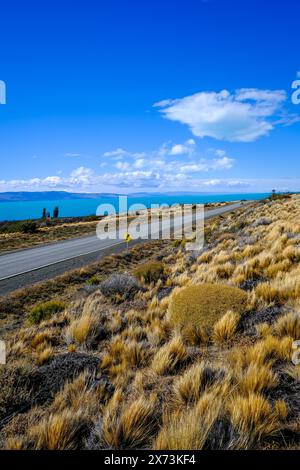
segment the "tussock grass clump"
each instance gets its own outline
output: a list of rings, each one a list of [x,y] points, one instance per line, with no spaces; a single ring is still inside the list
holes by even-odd
[[[150,366],[154,372],[160,375],[172,374],[179,370],[182,366],[186,364],[188,359],[188,355],[187,350],[180,336],[175,336],[170,342],[166,344],[158,350],[154,357]]]
[[[170,416],[165,416],[165,422],[154,444],[155,450],[193,450],[197,449],[200,450],[205,448],[210,434],[214,426],[221,414],[222,406],[222,398],[213,390],[203,394],[198,402],[194,407],[186,409],[180,412],[176,412]]]
[[[288,271],[292,265],[291,261],[288,259],[286,259],[284,260],[274,264],[270,265],[267,270],[267,276],[270,278],[275,278],[279,273]]]
[[[248,449],[252,447],[254,442],[258,442],[266,435],[270,436],[280,430],[280,421],[277,412],[273,410],[268,402],[262,395],[250,392],[248,396],[234,396],[229,404],[229,410],[232,423],[237,431],[239,437],[235,447],[241,449]]]
[[[224,284],[205,284],[194,285],[183,288],[172,296],[168,312],[168,320],[173,327],[183,330],[190,326],[201,328],[210,331],[223,314],[230,310],[237,313],[241,313],[246,308],[247,300],[247,293],[236,287],[231,287]]]
[[[53,355],[53,348],[51,347],[45,347],[41,352],[40,351],[36,360],[36,364],[38,365],[42,365],[49,362],[52,359]]]
[[[243,393],[247,394],[251,392],[255,393],[259,393],[266,390],[274,388],[278,385],[278,379],[276,375],[272,370],[271,365],[267,364],[262,364],[250,363],[249,367],[244,371],[242,372],[238,378],[238,384],[239,388]]]
[[[148,262],[141,265],[135,269],[134,274],[136,278],[140,280],[145,282],[147,284],[154,282],[154,283],[161,279],[164,275],[165,268],[163,263],[158,261],[154,261],[152,262]]]
[[[101,365],[101,369],[113,377],[127,373],[129,368],[131,369],[145,366],[149,358],[151,351],[142,346],[144,345],[133,340],[123,340],[121,336],[117,335],[109,345],[107,352],[102,356]]]
[[[290,361],[292,356],[292,347],[293,339],[286,336],[280,339],[270,335],[269,335],[251,346],[243,349],[236,348],[232,349],[227,357],[229,363],[234,371],[244,370],[252,363],[261,366],[267,362],[271,365],[278,360],[285,361]]]
[[[73,342],[80,344],[83,344],[90,340],[97,335],[97,326],[100,330],[99,318],[93,313],[89,311],[83,313],[83,315],[79,318],[74,320],[67,328],[65,334],[68,345]]]
[[[95,383],[94,378],[94,374],[87,372],[83,372],[72,381],[67,381],[62,389],[57,393],[53,402],[51,405],[51,413],[57,413],[61,412],[65,409],[70,409],[76,412],[81,410],[79,409],[84,409],[87,416],[92,417],[99,411],[99,407],[101,403],[106,403],[113,393],[113,387],[109,381],[102,379]]]
[[[44,344],[52,344],[50,343],[54,342],[53,333],[50,329],[48,331],[46,328],[46,330],[36,333],[30,342],[30,347],[35,350],[39,349],[40,346]]]
[[[72,410],[63,410],[61,413],[53,414],[45,418],[38,424],[29,430],[29,437],[33,440],[35,449],[46,450],[72,450],[80,448],[82,441],[88,430],[86,419],[82,410],[75,412]]]
[[[183,375],[176,379],[174,383],[173,392],[174,395],[172,400],[176,409],[180,406],[186,406],[195,405],[200,398],[204,390],[209,389],[217,380],[222,378],[224,374],[222,370],[213,369],[203,362],[201,362],[193,365],[185,371]]]
[[[281,278],[276,277],[273,281],[269,282],[265,282],[258,285],[255,290],[255,294],[256,298],[267,303],[273,303],[282,304],[290,300],[298,300],[300,293],[300,286],[298,280],[298,276],[286,276]]]
[[[37,324],[43,321],[51,318],[51,316],[64,310],[66,306],[64,302],[56,300],[52,300],[54,301],[50,301],[38,304],[38,305],[32,308],[29,314],[28,319],[30,323]]]
[[[157,411],[157,400],[155,395],[151,395],[149,398],[141,397],[131,403],[121,405],[122,395],[122,391],[117,390],[105,409],[103,417],[102,434],[100,437],[105,447],[118,449],[135,448],[140,448],[151,444],[151,441],[157,431],[158,424]]]
[[[229,311],[219,319],[215,324],[213,330],[213,340],[216,344],[220,344],[225,343],[234,339],[237,331],[240,319],[240,313]]]
[[[298,313],[293,312],[279,318],[276,322],[274,326],[274,333],[281,337],[288,336],[289,336],[295,340],[298,340],[300,337],[300,314]]]

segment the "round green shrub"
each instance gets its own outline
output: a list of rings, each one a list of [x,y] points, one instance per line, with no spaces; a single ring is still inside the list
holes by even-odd
[[[28,319],[30,323],[34,323],[35,324],[39,323],[44,320],[50,319],[52,315],[60,312],[64,310],[66,305],[62,302],[60,301],[56,301],[52,300],[54,301],[50,301],[42,303],[41,303],[31,309]]]
[[[148,285],[152,282],[156,282],[164,276],[164,265],[162,262],[158,261],[152,261],[154,262],[149,262],[142,264],[136,268],[134,272],[134,276],[139,280],[144,280]]]
[[[229,310],[240,313],[246,308],[247,298],[247,294],[242,290],[236,287],[232,287],[225,284],[218,283],[214,284],[205,283],[203,284],[188,286],[173,294],[170,303],[168,313],[168,320],[172,326],[181,330],[195,329],[196,330],[210,331],[215,323]]]

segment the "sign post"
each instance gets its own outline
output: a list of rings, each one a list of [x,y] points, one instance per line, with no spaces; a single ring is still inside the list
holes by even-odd
[[[128,252],[129,243],[132,239],[132,235],[131,237],[130,233],[127,232],[126,234],[125,232],[124,239],[127,245],[127,250]]]

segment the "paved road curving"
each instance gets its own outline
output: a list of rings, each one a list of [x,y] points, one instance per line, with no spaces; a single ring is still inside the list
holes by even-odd
[[[56,243],[13,252],[6,254],[0,255],[0,295],[4,295],[14,290],[36,282],[54,277],[67,271],[79,267],[103,257],[109,254],[122,251],[127,247],[122,236],[117,240],[100,240],[95,236],[83,237]],[[236,203],[227,206],[211,210],[205,212],[205,219],[226,213],[241,207],[242,203]],[[180,226],[181,220],[177,217],[173,223],[175,229]],[[140,243],[145,240],[136,240],[130,244]],[[148,226],[144,225],[144,230],[148,230]]]

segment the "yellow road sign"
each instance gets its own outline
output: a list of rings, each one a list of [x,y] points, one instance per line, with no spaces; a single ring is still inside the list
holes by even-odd
[[[127,232],[126,234],[125,232],[124,239],[128,244],[132,239],[131,235]]]

